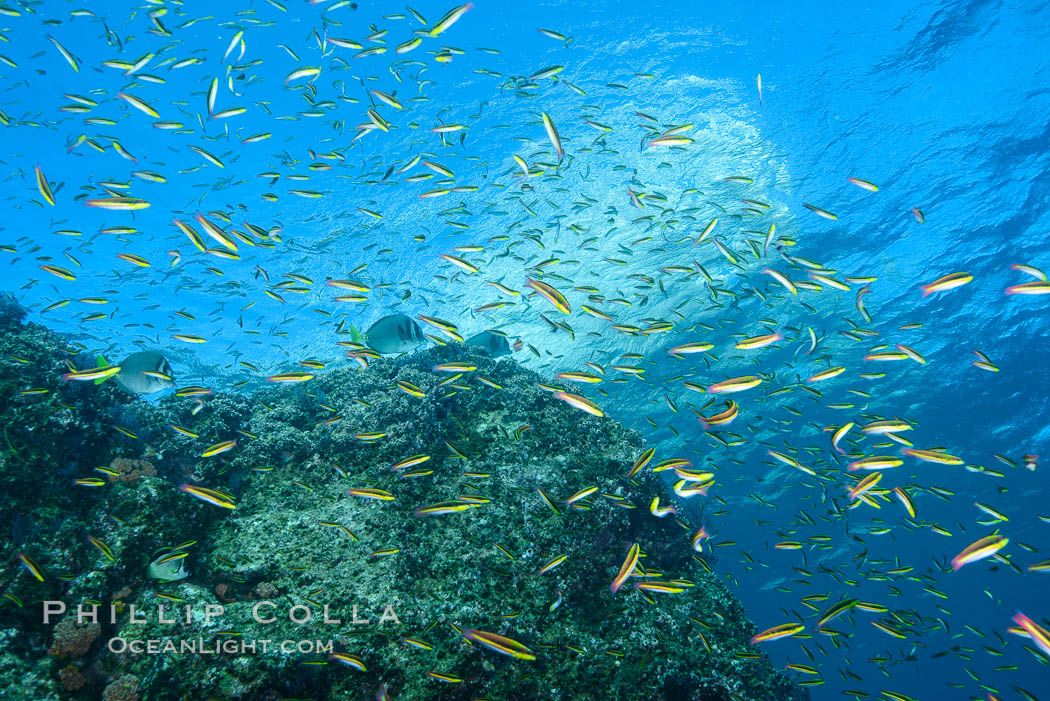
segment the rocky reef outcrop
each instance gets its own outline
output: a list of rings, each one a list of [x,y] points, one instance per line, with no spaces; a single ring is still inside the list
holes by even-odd
[[[403,699],[804,699],[748,641],[755,628],[689,538],[702,524],[650,513],[653,496],[667,504],[668,490],[651,466],[625,477],[646,447],[639,436],[609,419],[580,412],[541,386],[542,378],[516,364],[457,344],[323,372],[310,381],[240,393],[170,396],[154,404],[129,396],[113,383],[62,381],[69,361],[82,368],[94,361],[40,325],[27,324],[14,301],[4,299],[0,331],[0,522],[5,524],[0,609],[0,682],[16,698],[182,699],[374,698],[378,690]],[[642,553],[635,575],[614,595],[610,585],[634,543]],[[521,645],[502,653],[465,635],[468,630],[490,632]],[[68,610],[43,623],[43,601],[62,601]],[[215,505],[179,485],[210,490],[233,504]],[[99,607],[96,623],[75,620],[76,605]],[[136,653],[122,644],[157,640],[158,653]],[[668,583],[670,592],[636,590],[642,581]],[[232,449],[205,457],[209,447],[236,440]],[[77,478],[99,478],[99,486],[75,484]],[[199,645],[193,653],[162,646]],[[23,557],[39,568],[43,581],[34,576]]]

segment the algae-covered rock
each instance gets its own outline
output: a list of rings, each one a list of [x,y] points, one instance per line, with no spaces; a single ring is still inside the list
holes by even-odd
[[[4,518],[24,520],[14,544],[5,544],[8,598],[0,610],[0,629],[14,629],[0,673],[27,672],[38,693],[95,698],[371,698],[382,688],[394,699],[446,698],[805,699],[748,641],[755,628],[703,558],[690,547],[690,536],[703,525],[651,514],[652,498],[667,506],[669,490],[649,464],[630,480],[626,474],[646,448],[639,436],[608,418],[583,413],[540,386],[544,379],[514,363],[459,344],[326,372],[308,382],[242,394],[166,398],[154,405],[125,397],[104,384],[73,387],[60,379],[68,353],[60,338],[19,320],[0,327],[0,417],[13,445],[4,454],[7,495],[0,500]],[[74,667],[56,655],[44,682],[38,676],[59,619],[41,623],[42,599],[103,604],[98,641],[82,641]],[[199,646],[194,653],[136,654],[122,646],[149,640]],[[184,561],[189,577],[165,582],[148,576],[165,556]],[[615,595],[609,587],[634,543],[642,553],[635,573]],[[36,581],[18,559],[17,552],[29,554],[45,573],[45,582]],[[106,481],[101,487],[72,487],[72,478],[96,474]],[[236,509],[214,505],[201,489],[234,497]],[[674,593],[635,590],[638,582],[667,583]],[[211,445],[236,440],[233,449],[202,458]],[[48,394],[23,394],[27,387],[48,388]],[[465,635],[467,629],[503,637]]]

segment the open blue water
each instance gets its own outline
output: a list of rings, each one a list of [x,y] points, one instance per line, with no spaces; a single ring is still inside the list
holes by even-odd
[[[816,665],[824,682],[813,698],[839,698],[846,690],[935,698],[1024,698],[1014,687],[1047,697],[1050,671],[1031,640],[1007,632],[1016,609],[1047,625],[1046,573],[1026,569],[1048,557],[1044,467],[1020,468],[1023,454],[1050,454],[1047,296],[1004,295],[1007,286],[1038,281],[1010,264],[1049,268],[1050,5],[1040,2],[848,3],[480,2],[447,30],[404,55],[393,50],[424,26],[398,4],[372,3],[126,3],[73,4],[53,2],[0,5],[4,219],[0,224],[2,280],[46,324],[114,362],[139,346],[168,353],[181,384],[251,387],[308,359],[343,365],[347,330],[395,312],[449,319],[466,335],[494,327],[525,343],[515,359],[548,375],[602,365],[605,382],[574,386],[614,418],[642,431],[663,459],[682,455],[717,472],[717,484],[702,501],[720,572],[761,629],[803,617],[809,636],[762,644],[776,664]],[[828,428],[895,416],[914,423],[907,440],[963,458],[965,467],[906,459],[884,475],[874,502],[847,509],[845,462],[832,453]],[[735,396],[741,415],[713,441],[694,416],[712,398],[684,387],[761,374],[763,385]],[[239,261],[202,253],[171,222],[193,223],[198,211],[224,229],[255,225],[277,236],[238,246]],[[865,321],[854,304],[863,283],[790,295],[761,269],[768,266],[799,282],[810,270],[797,257],[825,266],[836,279],[872,277]],[[1000,555],[1018,566],[991,559],[943,572],[945,561],[996,529],[1011,540]],[[858,611],[829,625],[842,636],[816,633],[816,616],[841,597],[879,603],[900,616]],[[530,276],[563,291],[573,310],[566,317],[538,296],[504,297],[487,280],[524,293]],[[85,200],[110,197],[105,188],[150,202],[149,208],[125,213],[86,206]],[[361,303],[336,302],[325,278],[355,279],[372,287]],[[929,361],[865,362],[873,347],[901,343]],[[631,335],[580,309],[585,304],[639,329],[667,320],[673,331]],[[955,271],[973,275],[970,284],[923,298],[919,287]],[[645,149],[646,141],[687,122],[693,144]],[[736,341],[777,330],[789,339],[759,351],[736,351]],[[693,340],[713,343],[712,356],[669,357],[665,349]],[[834,477],[820,481],[770,458],[771,448]],[[566,154],[559,167],[540,118],[545,111],[556,125]],[[378,56],[321,43],[328,36],[388,48]],[[807,394],[805,378],[834,365],[847,370]],[[429,1],[412,5],[431,25],[453,6]],[[244,113],[211,119],[206,97],[213,77],[219,80],[213,112],[245,107]],[[912,521],[888,489],[905,487],[919,511]],[[899,454],[869,437],[849,450],[861,454]],[[33,174],[39,165],[55,194],[55,206],[45,204]],[[358,131],[372,102],[389,128]],[[121,90],[152,105],[156,119],[116,96]],[[438,256],[458,254],[481,270],[473,275]],[[1000,372],[976,369],[974,350],[987,354]],[[994,524],[974,503],[986,504],[1010,519]],[[369,89],[395,96],[401,111],[370,97]],[[319,75],[282,82],[301,67],[320,67]],[[736,268],[712,244],[715,236],[737,255]],[[897,626],[901,640],[869,624],[875,619]],[[76,280],[56,278],[40,265],[67,268]],[[715,216],[720,221],[707,241],[692,243]],[[549,66],[565,67],[553,78],[527,79]],[[770,222],[777,228],[767,256],[760,255]],[[516,304],[483,313],[476,308],[502,299]],[[772,548],[786,539],[806,544],[802,551]],[[75,72],[48,36],[76,56]],[[878,193],[852,185],[847,176],[875,183]],[[121,252],[143,257],[149,268],[116,257]],[[468,189],[422,199],[421,193],[456,187]],[[834,212],[838,220],[823,219],[803,204]],[[613,364],[644,368],[644,376],[615,370]],[[421,163],[428,160],[455,173],[452,179]],[[540,27],[572,37],[567,43],[540,33]],[[177,334],[200,336],[206,344],[181,343]],[[465,125],[441,138],[437,124]],[[534,172],[525,180],[515,155]],[[808,328],[820,339],[811,355]]]

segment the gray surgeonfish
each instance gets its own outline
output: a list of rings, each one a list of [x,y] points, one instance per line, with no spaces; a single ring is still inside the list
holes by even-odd
[[[151,394],[175,386],[173,371],[166,358],[157,351],[141,351],[128,356],[120,365],[121,370],[116,376],[116,382],[126,391],[135,394]]]
[[[512,351],[506,336],[489,331],[484,331],[468,338],[465,345],[480,348],[486,351],[489,356],[495,358],[510,354]]]
[[[425,338],[419,325],[411,318],[402,314],[395,314],[386,316],[373,323],[365,333],[365,342],[368,347],[383,355],[405,353],[414,350],[424,343]]]

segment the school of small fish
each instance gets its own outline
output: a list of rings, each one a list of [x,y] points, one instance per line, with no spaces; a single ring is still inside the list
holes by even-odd
[[[809,586],[775,586],[794,606],[751,639],[755,646],[793,638],[797,683],[818,687],[830,673],[857,687],[847,695],[905,701],[911,697],[892,689],[891,656],[851,659],[848,639],[867,628],[919,651],[929,635],[968,628],[984,640],[983,650],[958,645],[937,655],[955,655],[969,676],[952,685],[1001,699],[1003,681],[983,680],[964,666],[976,653],[1003,657],[1002,670],[1018,669],[1010,657],[1029,654],[1050,665],[1050,609],[1014,613],[1008,589],[986,592],[1003,614],[999,629],[976,631],[963,611],[950,611],[938,582],[989,565],[1035,574],[1050,572],[1037,547],[1011,538],[1013,519],[1050,516],[1011,513],[1009,500],[980,504],[950,486],[958,469],[994,478],[1039,465],[1028,446],[1001,446],[994,468],[954,451],[923,429],[922,404],[879,389],[901,367],[926,374],[967,354],[975,369],[996,373],[994,337],[955,355],[923,351],[924,324],[879,325],[877,271],[844,271],[800,254],[810,220],[843,224],[849,201],[787,207],[776,194],[779,174],[740,171],[705,126],[709,113],[681,122],[682,106],[646,102],[661,76],[639,72],[607,82],[575,76],[579,45],[561,30],[528,28],[545,53],[560,51],[563,64],[520,66],[516,75],[485,68],[498,48],[461,49],[447,42],[479,42],[498,7],[491,3],[458,5],[435,19],[411,8],[365,18],[351,2],[311,3],[306,11],[269,0],[226,20],[190,15],[190,6],[156,0],[135,7],[127,17],[106,17],[88,5],[47,18],[28,6],[0,5],[0,41],[50,51],[81,88],[65,94],[60,115],[0,109],[0,125],[61,134],[64,154],[20,144],[39,164],[7,180],[8,200],[50,219],[46,229],[0,248],[39,271],[22,289],[40,288],[33,312],[79,329],[78,348],[98,357],[94,366],[68,367],[67,381],[115,382],[128,392],[147,396],[171,388],[200,410],[212,388],[177,385],[175,372],[191,344],[222,345],[229,363],[214,379],[235,388],[265,381],[300,385],[336,363],[348,362],[366,372],[372,358],[457,342],[530,365],[551,377],[544,389],[579,411],[674,435],[639,457],[625,479],[653,467],[673,476],[648,508],[655,519],[698,508],[711,523],[690,540],[697,557],[736,545],[718,526],[718,516],[741,502],[758,502],[776,521],[755,519],[776,544],[741,556],[762,570],[792,570]],[[864,539],[917,532],[943,536],[943,557],[932,564],[870,556]],[[915,310],[986,283],[968,272],[949,269],[913,284]],[[1046,273],[1027,263],[1012,263],[1005,304],[1037,304],[1050,290]],[[461,628],[465,641],[527,663],[537,658],[525,644],[493,632]],[[489,97],[458,112],[456,85],[442,72],[467,61]],[[758,476],[811,501],[809,510],[781,511],[750,487]],[[236,509],[233,493],[185,483],[176,488],[214,508]],[[636,544],[619,566],[609,594],[624,597],[642,554]],[[629,595],[688,595],[688,587],[674,581],[636,581]],[[954,526],[924,520],[923,505],[930,500],[951,501],[960,513]],[[825,175],[856,187],[856,197],[884,197],[888,191],[850,171]],[[831,525],[851,523],[859,552],[835,556]],[[202,459],[236,450],[243,437],[209,445],[189,427],[170,428],[201,442]],[[417,517],[435,517],[480,506],[463,500],[418,506]],[[768,74],[755,78],[754,109],[771,109],[777,94]],[[151,564],[152,576],[169,581],[187,576],[181,557]],[[850,595],[858,576],[881,587],[883,599],[866,602]],[[434,366],[435,372],[468,379],[475,367],[467,360]],[[709,156],[724,172],[703,182],[687,175]],[[126,125],[152,125],[154,144],[126,137]],[[390,501],[394,493],[357,487],[347,497]],[[929,226],[919,205],[900,213],[908,227]],[[177,180],[200,192],[193,202],[165,192]],[[830,424],[807,419],[816,404],[842,418]],[[361,657],[337,652],[331,661],[364,671]],[[291,340],[299,319],[313,328],[309,344]],[[29,575],[43,580],[40,566],[26,553],[18,556]],[[758,445],[768,458],[759,466],[738,456]],[[124,306],[144,311],[153,322],[125,322]],[[679,413],[696,415],[687,433],[669,423]],[[624,407],[625,386],[650,399]],[[196,86],[189,94],[168,89],[175,77]],[[399,472],[430,459],[424,454],[393,466]],[[0,53],[10,72],[33,69]],[[620,176],[622,185],[610,190],[598,173]],[[406,382],[391,391],[422,395]],[[678,454],[657,456],[670,441]]]

